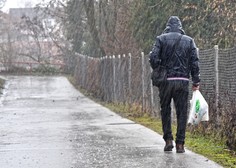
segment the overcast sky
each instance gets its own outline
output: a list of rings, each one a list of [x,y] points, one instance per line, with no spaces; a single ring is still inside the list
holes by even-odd
[[[7,13],[8,13],[9,9],[10,8],[14,8],[27,7],[28,5],[28,8],[31,3],[32,7],[33,7],[38,3],[43,2],[43,0],[6,0],[5,6],[2,8],[2,12],[3,11]]]

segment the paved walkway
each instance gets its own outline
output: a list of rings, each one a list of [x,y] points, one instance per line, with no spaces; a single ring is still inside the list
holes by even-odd
[[[85,97],[70,84],[65,77],[41,77],[19,76],[20,77],[8,76],[7,79],[6,87],[0,101],[0,167],[3,168],[219,168],[220,166],[209,160],[188,150],[183,154],[176,154],[175,151],[167,153],[163,152],[164,143],[162,137],[153,131],[131,121],[121,117],[100,105]]]

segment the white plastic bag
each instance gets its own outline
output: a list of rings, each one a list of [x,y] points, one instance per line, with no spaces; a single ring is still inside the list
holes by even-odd
[[[189,123],[193,125],[196,125],[200,123],[200,121],[209,121],[209,116],[208,105],[206,101],[202,95],[199,90],[195,90],[197,91],[193,91],[192,99],[190,101],[190,110],[188,122]]]

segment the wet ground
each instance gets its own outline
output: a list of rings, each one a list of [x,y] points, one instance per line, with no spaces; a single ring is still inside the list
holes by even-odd
[[[65,77],[50,77],[11,76],[5,77],[7,80],[3,94],[0,101],[0,168],[166,168],[218,168],[220,166],[209,160],[188,150],[183,154],[176,154],[175,151],[167,153],[163,152],[164,143],[162,137],[156,133],[148,129],[129,120],[122,118],[114,113],[89,99],[84,96],[79,92],[69,83]]]

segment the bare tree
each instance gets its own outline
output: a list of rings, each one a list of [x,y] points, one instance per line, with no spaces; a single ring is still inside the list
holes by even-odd
[[[13,27],[14,27],[10,21],[10,19],[8,15],[4,13],[1,13],[0,20],[2,25],[0,29],[0,60],[2,68],[3,68],[6,70],[12,69],[13,68],[12,61],[15,54],[14,55],[15,51],[13,45],[13,41],[11,37],[12,36],[12,32],[11,31]]]
[[[73,49],[73,47],[71,47],[71,44],[74,44],[74,46],[82,45],[82,41],[74,41],[70,40],[75,36],[78,36],[78,32],[77,34],[72,34],[75,32],[68,22],[69,13],[72,12],[72,13],[76,11],[72,11],[68,12],[66,10],[65,2],[62,0],[52,0],[47,3],[42,3],[37,5],[44,9],[44,13],[50,16],[55,19],[55,21],[54,25],[49,27],[45,26],[46,30],[46,32],[45,30],[47,36],[53,43],[57,48],[60,51],[58,55],[55,56],[62,58],[63,58],[63,61],[65,64],[64,70],[67,72],[74,72],[74,67],[76,66],[76,62],[75,55]],[[81,21],[80,21],[78,17],[76,21],[78,27],[81,22]],[[77,8],[79,6],[75,6],[75,3],[71,5],[75,7],[73,8]],[[68,39],[68,34],[71,38],[69,37]]]
[[[20,32],[24,32],[25,33],[21,33],[21,42],[22,48],[20,53],[17,53],[21,56],[24,56],[30,58],[34,61],[41,63],[42,59],[42,50],[40,42],[40,39],[42,39],[44,35],[44,29],[42,24],[38,19],[36,16],[32,21],[29,17],[25,16],[23,16],[18,29]]]

